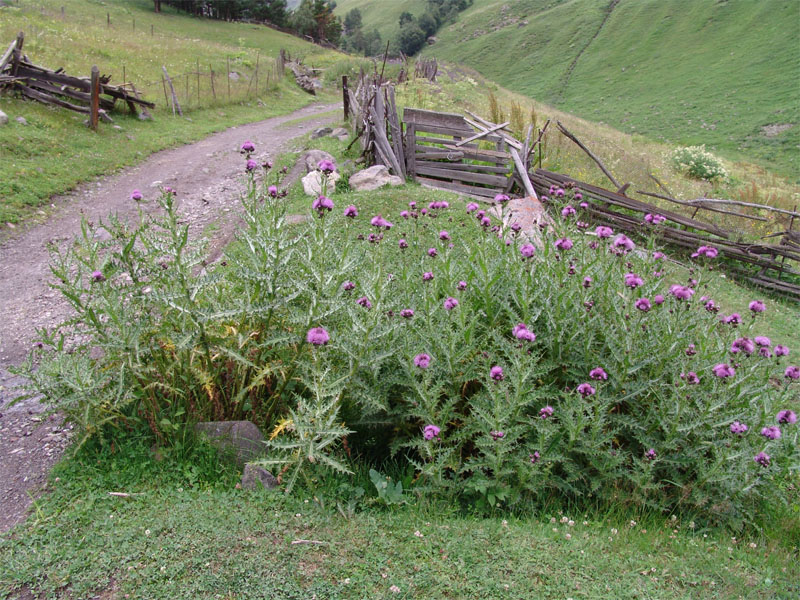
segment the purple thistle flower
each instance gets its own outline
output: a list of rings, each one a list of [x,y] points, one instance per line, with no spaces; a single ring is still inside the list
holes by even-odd
[[[518,233],[522,228],[522,227],[518,222],[514,222],[510,227],[511,229],[514,233]]]
[[[716,304],[712,299],[708,299],[705,303],[704,306],[705,310],[709,312],[714,313],[718,312],[719,308]]]
[[[691,343],[686,347],[685,354],[688,356],[692,356],[696,354],[696,349],[695,344]]]
[[[698,248],[696,252],[692,253],[691,257],[694,258],[701,256],[713,259],[718,256],[718,249],[712,246],[707,246],[703,245]]]
[[[447,231],[443,230],[439,232],[439,239],[442,241],[447,241],[451,239],[449,234]]]
[[[414,315],[414,311],[411,309],[402,309],[399,313],[401,317],[408,319],[412,318]]]
[[[796,380],[800,379],[800,367],[794,366],[788,366],[785,370],[785,378],[789,379]]]
[[[480,206],[476,203],[472,202],[466,206],[466,211],[467,213],[471,213],[478,210]]]
[[[748,426],[745,424],[738,421],[734,421],[730,426],[731,433],[738,435],[744,435],[748,430]]]
[[[760,347],[770,347],[771,345],[771,339],[765,336],[756,336],[754,339],[755,344]]]
[[[263,168],[268,171],[269,170],[273,167],[273,162],[270,160],[265,160],[262,164],[262,168]]]
[[[486,216],[485,216],[480,219],[480,224],[485,228],[489,227],[491,225],[491,221],[490,217]]]
[[[490,378],[496,381],[500,381],[504,379],[504,375],[502,367],[496,365],[490,368]]]
[[[494,441],[497,441],[503,438],[504,438],[504,432],[494,430],[489,432],[490,435]]]
[[[494,199],[495,202],[501,204],[510,200],[509,196],[505,194],[497,194]]]
[[[310,344],[319,346],[321,345],[325,345],[329,342],[330,338],[329,334],[324,328],[320,327],[311,328],[307,333],[306,340]]]
[[[776,345],[774,349],[775,355],[776,357],[781,356],[788,356],[789,354],[789,348],[783,345]]]
[[[559,198],[560,198],[564,197],[565,193],[565,191],[561,188],[557,188],[555,191],[555,196]]]
[[[421,369],[427,369],[430,363],[431,358],[428,354],[424,353],[420,353],[415,356],[413,360],[415,366]]]
[[[645,458],[650,461],[654,461],[657,456],[655,449],[651,448],[645,453]]]
[[[431,257],[436,257],[438,252],[437,251],[435,248],[429,248],[427,252],[427,254]]]
[[[793,424],[797,422],[797,416],[795,412],[791,410],[787,409],[779,411],[776,417],[777,422],[781,424]]]
[[[464,291],[467,289],[467,285],[466,281],[459,281],[457,285],[457,289],[460,291]]]
[[[644,221],[649,224],[653,225],[657,225],[666,221],[666,217],[662,215],[658,214],[651,214],[649,213],[645,215]]]
[[[685,374],[681,374],[681,378],[688,384],[693,385],[699,384],[700,380],[697,374],[692,371],[690,371]]]
[[[276,198],[278,194],[278,190],[277,186],[271,184],[268,188],[268,195],[273,198]]]
[[[251,153],[255,151],[255,147],[253,143],[249,140],[244,142],[241,146],[240,151],[243,153]]]
[[[583,209],[588,209],[589,207],[589,203],[584,201],[585,202],[580,202],[579,206]],[[582,195],[578,194],[577,193],[576,198],[577,200],[579,195],[580,196],[582,197]]]
[[[614,248],[620,249],[624,252],[632,251],[635,247],[633,241],[623,234],[620,234],[614,239],[613,244]]]
[[[432,280],[434,276],[432,272],[425,272],[422,277],[423,279],[423,281],[428,281]]]
[[[584,288],[589,289],[587,288],[591,287],[593,281],[591,277],[587,276],[583,278],[583,282],[582,284]]]
[[[648,298],[643,297],[636,300],[635,305],[634,303],[635,308],[643,312],[646,312],[650,310],[652,306]]]
[[[720,378],[724,378],[731,377],[735,375],[735,369],[731,366],[725,363],[719,363],[712,368],[714,375]]]
[[[604,226],[598,226],[595,230],[596,235],[600,238],[604,239],[609,238],[613,235],[613,231],[610,227]]]
[[[596,367],[590,371],[589,375],[591,379],[596,380],[608,380],[608,374],[604,370],[604,369],[600,367]]]
[[[654,251],[656,252],[653,252],[653,259],[656,260],[661,260],[665,259],[666,255],[662,252],[658,251]]]
[[[539,462],[540,458],[540,454],[538,451],[534,451],[534,453],[529,455],[529,457],[531,464],[535,464]]]
[[[425,440],[430,441],[434,439],[438,439],[441,430],[437,425],[429,424],[424,427],[423,432],[423,436]]]
[[[101,271],[97,270],[94,270],[91,275],[92,281],[97,282],[101,282],[105,280],[105,277]]]
[[[486,212],[484,210],[480,210],[475,213],[475,217],[479,222],[486,214]]]
[[[566,205],[561,211],[561,214],[563,218],[567,218],[571,216],[576,214],[576,212],[575,208],[570,205]]]
[[[554,410],[552,406],[546,405],[548,406],[543,407],[539,412],[539,417],[544,420],[545,420],[553,416],[554,412]]]
[[[751,339],[745,337],[737,338],[732,344],[730,351],[732,354],[736,354],[741,351],[748,355],[752,354],[755,350],[755,345]]]
[[[320,217],[324,215],[326,211],[330,212],[334,207],[333,201],[325,196],[321,195],[313,201],[312,205],[312,209],[317,211]]]
[[[414,201],[412,201],[408,203],[409,208],[413,209],[412,210],[416,209],[417,205],[418,204]]]
[[[258,166],[257,162],[251,159],[248,159],[246,163],[246,170],[247,172],[251,172],[255,170]]]
[[[143,199],[143,195],[139,189],[134,189],[131,194],[130,196],[131,200],[137,201],[141,201]]]
[[[772,355],[771,349],[768,347],[759,347],[759,354],[761,357],[770,358]]]
[[[512,330],[512,335],[516,338],[521,340],[533,342],[536,338],[536,335],[528,329],[525,323],[518,323]]]
[[[582,396],[587,397],[595,394],[596,392],[595,388],[588,383],[583,383],[577,386],[576,391],[582,395]]]
[[[574,194],[574,199],[580,201],[578,200],[582,200],[583,196],[581,192],[577,190],[576,190]]]
[[[729,324],[735,327],[741,323],[741,317],[739,313],[732,313],[731,315],[723,317],[722,322],[725,324]]]
[[[758,300],[754,300],[749,303],[749,310],[755,314],[763,312],[767,309],[763,301]]]
[[[571,239],[567,238],[559,238],[554,244],[556,248],[565,251],[569,250],[573,247],[573,243]]]
[[[693,296],[695,292],[692,288],[676,284],[675,284],[670,287],[669,291],[676,299],[681,300],[689,300]]]
[[[358,211],[355,205],[350,205],[345,208],[344,212],[344,216],[350,218],[354,218],[358,216]]]
[[[367,309],[371,309],[372,305],[370,301],[366,296],[361,296],[363,297],[358,298],[356,302],[358,304]]]
[[[458,300],[452,297],[449,297],[445,299],[444,304],[444,308],[449,311],[453,309],[458,306],[459,303]]]
[[[400,249],[404,249],[408,248],[408,244],[406,240],[402,238],[401,238],[398,243]]]
[[[658,293],[655,297],[654,295],[653,303],[656,305],[660,305],[664,303],[665,299],[663,295],[659,294]]]
[[[768,467],[770,463],[770,456],[766,454],[766,453],[762,451],[757,454],[754,458],[755,462],[763,467]]]
[[[643,285],[644,282],[642,278],[633,272],[629,272],[624,275],[625,286],[630,287],[634,289],[639,286]]]
[[[354,282],[350,281],[345,281],[343,285],[342,286],[343,290],[347,291],[351,291],[352,290],[356,287]]]
[[[332,161],[327,159],[324,159],[318,162],[318,166],[319,170],[326,174],[329,174],[335,171],[335,165]]]
[[[529,258],[533,256],[535,252],[535,248],[533,244],[523,244],[520,248],[520,252],[524,258]]]
[[[781,432],[779,426],[770,426],[762,428],[761,433],[762,436],[768,439],[773,440],[779,439],[781,436]]]

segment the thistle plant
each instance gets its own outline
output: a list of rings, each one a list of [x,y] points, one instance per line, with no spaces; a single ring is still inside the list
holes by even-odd
[[[243,205],[243,226],[221,262],[204,266],[202,244],[194,244],[178,220],[170,194],[160,197],[160,217],[146,217],[134,228],[109,220],[110,241],[98,242],[90,225],[72,249],[54,252],[53,270],[77,315],[54,332],[42,332],[31,384],[91,436],[115,427],[148,428],[165,444],[198,419],[249,418],[271,433],[266,464],[277,466],[288,490],[314,465],[348,472],[343,443],[368,461],[392,454],[414,466],[414,492],[447,494],[492,510],[558,494],[578,501],[599,498],[663,510],[685,510],[705,514],[709,520],[743,523],[773,502],[783,502],[800,469],[796,398],[800,383],[796,351],[758,331],[771,305],[757,298],[732,315],[720,315],[713,299],[702,295],[715,252],[699,247],[690,277],[675,272],[652,242],[646,250],[606,225],[588,229],[578,188],[553,188],[548,198],[561,218],[540,232],[535,243],[477,206],[435,199],[425,207],[398,205],[397,214],[374,214],[367,203],[309,200],[307,222],[288,227],[283,202],[252,174]]]

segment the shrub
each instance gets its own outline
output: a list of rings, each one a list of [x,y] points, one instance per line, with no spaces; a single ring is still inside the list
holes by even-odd
[[[270,198],[251,173],[243,215],[245,226],[223,262],[205,268],[202,249],[193,247],[177,217],[171,194],[161,195],[162,217],[146,217],[133,229],[111,220],[111,240],[98,242],[95,228],[85,223],[81,242],[54,257],[53,269],[77,316],[57,332],[42,333],[39,369],[30,373],[34,386],[89,436],[109,427],[149,428],[165,443],[195,419],[250,418],[271,433],[272,457],[264,463],[278,467],[288,489],[312,462],[346,472],[342,446],[370,460],[391,452],[415,465],[417,490],[451,494],[483,507],[510,506],[556,494],[578,500],[601,499],[664,510],[701,510],[710,520],[746,521],[789,492],[799,465],[797,424],[775,422],[779,410],[789,409],[798,385],[784,355],[774,357],[771,340],[754,342],[764,311],[752,310],[752,317],[719,319],[707,297],[698,299],[706,271],[698,269],[692,281],[668,281],[659,253],[640,252],[628,238],[586,236],[574,189],[552,191],[566,217],[540,232],[538,247],[508,231],[502,236],[497,217],[437,200],[388,219],[370,214],[364,202],[355,217],[344,217],[345,200],[328,213],[320,203],[310,222],[288,229],[282,200]],[[781,437],[760,435],[763,427],[778,426]],[[707,250],[697,260],[713,260]]]
[[[709,181],[722,180],[727,179],[728,174],[721,161],[712,154],[706,151],[704,145],[679,148],[674,151],[672,155],[672,162],[676,169],[687,174],[692,177]]]

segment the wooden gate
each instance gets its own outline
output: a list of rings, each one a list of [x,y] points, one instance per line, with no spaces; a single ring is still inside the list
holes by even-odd
[[[493,199],[497,194],[509,192],[514,182],[513,174],[514,162],[508,150],[508,138],[496,132],[502,126],[496,126],[496,130],[471,123],[463,115],[406,108],[403,115],[405,127],[405,153],[407,174],[419,183],[484,199]]]

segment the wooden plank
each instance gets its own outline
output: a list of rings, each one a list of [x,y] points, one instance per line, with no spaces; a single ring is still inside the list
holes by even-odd
[[[386,102],[387,120],[391,136],[391,144],[401,172],[397,174],[406,178],[406,163],[403,148],[403,139],[401,127],[398,119],[393,84],[385,86],[384,94]]]
[[[481,172],[485,173],[506,175],[510,175],[510,168],[507,166],[502,167],[498,166],[482,165],[466,163],[437,162],[421,159],[421,155],[416,155],[416,164],[431,168],[443,168],[452,170],[463,171]]]
[[[403,121],[406,123],[413,123],[416,125],[429,125],[461,129],[467,128],[464,118],[461,114],[432,111],[421,109],[409,108],[405,108],[403,114]]]
[[[725,211],[723,210],[705,206],[701,206],[704,210],[738,217],[758,221],[768,222],[767,218],[730,211]],[[637,193],[648,196],[663,199],[684,206],[693,206],[687,202],[678,200],[664,195],[644,191],[640,190],[636,190]]]
[[[454,145],[455,141],[454,139],[441,138],[435,137],[423,136],[419,135],[419,132],[416,132],[415,141],[416,139],[416,144],[426,143],[442,145],[450,147],[453,151],[463,151],[467,149],[472,149],[477,150],[479,147],[475,144],[469,144],[459,148]]]
[[[477,133],[470,137],[458,142],[455,146],[460,146],[477,139],[486,137],[491,133],[508,125],[511,122],[506,122],[501,124],[485,130],[481,132]]]
[[[90,81],[86,79],[71,76],[61,73],[48,73],[44,71],[33,69],[28,65],[20,65],[18,71],[18,76],[26,78],[42,79],[52,83],[67,85],[88,93],[91,89]]]
[[[91,87],[90,112],[89,125],[92,130],[97,130],[98,120],[100,86],[99,75],[99,70],[96,65],[91,68]]]
[[[170,77],[169,76],[165,66],[162,64],[162,71],[171,91],[172,104],[173,114],[174,115],[176,110],[179,115],[183,116],[181,108]]]
[[[416,124],[416,129],[418,133],[423,132],[462,138],[472,136],[476,131],[470,128],[463,129],[459,129]],[[502,138],[493,134],[488,134],[483,139],[490,142],[495,143],[502,140]],[[469,144],[473,145],[477,148],[477,144]],[[465,142],[466,144],[470,142]]]
[[[45,104],[52,104],[78,112],[88,114],[90,109],[87,107],[72,104],[61,99],[46,93],[29,88],[23,85],[18,85],[17,88],[21,93],[27,97],[41,102]]]
[[[418,162],[416,168],[416,173],[429,176],[456,180],[462,182],[476,183],[498,187],[504,190],[508,178],[503,176],[448,169],[449,168],[434,168],[420,165]]]
[[[27,80],[28,87],[52,94],[65,96],[76,100],[80,100],[89,103],[91,102],[91,94],[73,90],[65,86],[58,87],[43,81],[35,80]],[[100,107],[110,111],[114,108],[115,101],[100,97]]]
[[[474,119],[479,122],[478,123],[465,119],[469,123],[477,128],[492,127],[494,124],[469,111],[465,111]],[[522,143],[517,140],[510,135],[502,131],[498,132],[505,142],[517,149],[518,151],[522,149]]]
[[[426,151],[428,147],[418,146],[415,148],[419,151],[415,153],[415,158],[419,160],[439,160],[460,161],[464,156],[462,152],[458,152],[442,150],[443,151]],[[419,150],[423,148],[426,150]]]
[[[510,162],[512,158],[509,153],[492,150],[476,148],[471,148],[467,151],[464,147],[460,148],[451,143],[450,144],[444,143],[445,148],[464,151],[465,155],[470,154],[477,156],[496,158]]]
[[[557,125],[560,132],[579,146],[599,167],[602,171],[618,189],[621,187],[620,183],[614,178],[599,158],[562,125],[558,120]]]
[[[418,148],[415,144],[416,137],[415,130],[415,123],[406,123],[405,142],[406,140],[406,150],[405,154],[406,158],[406,162],[407,174],[413,178],[416,173],[416,157],[415,148]]]
[[[524,164],[516,149],[512,147],[510,150],[516,169],[517,174],[523,183],[525,189],[528,196],[531,196],[537,200],[539,200],[531,182]]]
[[[0,71],[4,70],[3,69],[9,61],[16,48],[17,41],[16,40],[12,41],[5,53],[4,53],[0,59]]]
[[[432,187],[473,195],[489,198],[493,199],[502,190],[495,188],[484,188],[477,186],[472,186],[446,181],[418,176],[415,179],[420,183],[428,185]]]

